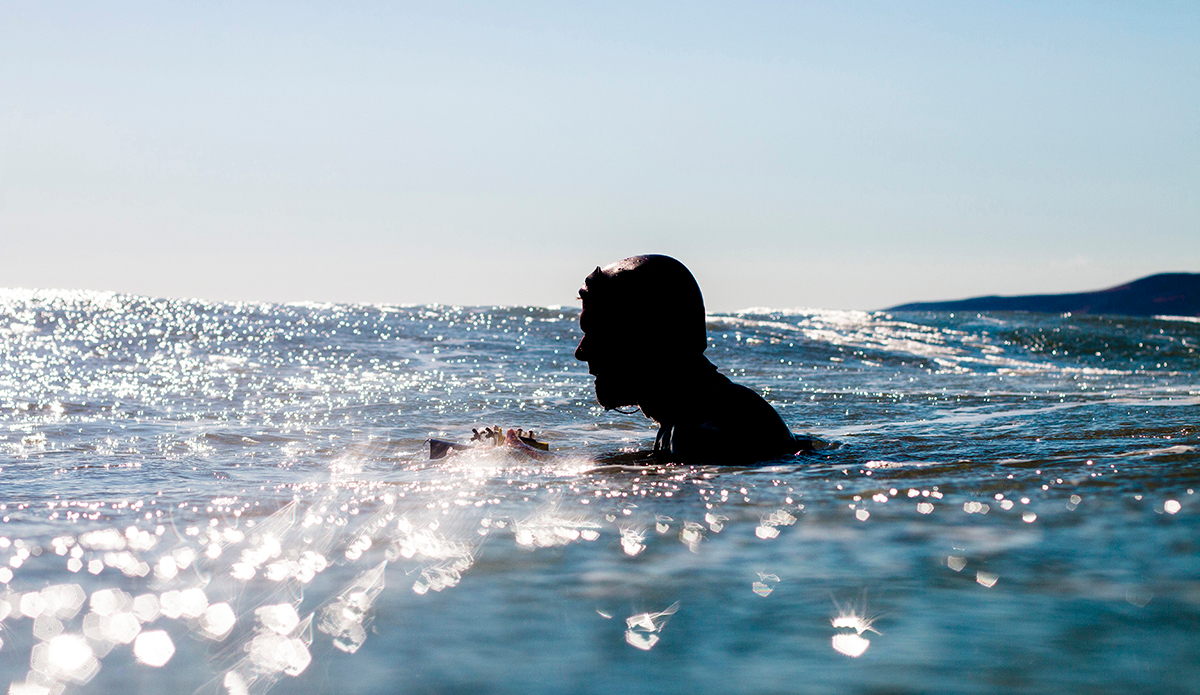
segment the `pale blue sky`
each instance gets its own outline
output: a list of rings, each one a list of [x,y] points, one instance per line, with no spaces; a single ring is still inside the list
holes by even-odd
[[[81,288],[209,299],[568,304],[592,267],[644,251],[675,255],[694,269],[712,310],[751,306],[877,308],[906,301],[1096,289],[1164,270],[1200,271],[1200,5],[1193,3],[872,3],[330,3],[39,3],[0,1],[0,286]]]

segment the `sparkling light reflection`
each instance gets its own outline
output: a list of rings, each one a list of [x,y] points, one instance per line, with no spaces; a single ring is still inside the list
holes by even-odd
[[[676,613],[680,602],[676,602],[661,612],[648,612],[632,615],[626,619],[626,626],[625,639],[628,644],[640,650],[647,651],[654,647],[660,640],[660,634],[670,617]]]
[[[175,646],[169,634],[164,630],[152,630],[140,633],[134,641],[133,652],[139,662],[152,667],[160,667],[169,662],[175,652]]]
[[[899,572],[917,577],[922,566],[949,568],[930,580],[998,597],[1027,581],[1018,571],[1004,578],[978,569],[1013,547],[1049,546],[1065,515],[1083,529],[1089,510],[1107,502],[1088,482],[1133,467],[1136,461],[1071,452],[1046,464],[1029,460],[935,460],[940,451],[859,453],[752,471],[660,466],[583,470],[586,457],[645,439],[640,424],[593,428],[590,382],[568,355],[575,318],[544,310],[216,305],[104,295],[21,299],[0,315],[0,407],[8,429],[0,429],[0,471],[20,481],[31,501],[0,500],[0,650],[33,671],[12,674],[11,692],[62,692],[111,663],[115,680],[142,667],[205,671],[231,692],[262,693],[334,648],[363,661],[368,638],[406,619],[378,614],[384,607],[448,605],[446,592],[471,592],[477,562],[487,562],[479,582],[530,566],[562,567],[571,580],[544,587],[552,600],[579,590],[653,606],[678,577],[730,582],[732,601],[753,601],[753,610],[810,610],[811,625],[824,620],[824,593]],[[818,414],[885,447],[892,437],[918,449],[922,437],[949,448],[959,433],[1051,409],[1060,416],[1087,402],[1060,402],[1059,389],[1086,379],[988,331],[922,326],[871,314],[777,312],[778,317],[714,317],[713,351],[735,344],[798,362],[790,371],[745,359],[735,370],[772,388],[772,401]],[[458,437],[472,418],[498,414],[550,423],[572,454],[556,465],[485,454],[433,466],[418,454],[426,436]],[[875,617],[851,606],[831,620],[834,650],[856,658],[867,651]],[[1138,509],[1178,530],[1191,521],[1183,488],[1157,487],[1144,498],[1134,482]],[[1138,374],[1141,381],[1089,397],[1109,407],[1193,398]],[[678,605],[626,618],[623,641],[638,650],[654,650]],[[1128,610],[1148,605],[1159,579],[1124,577],[1100,589]],[[928,400],[911,422],[903,421],[902,397]],[[1144,456],[1188,456],[1192,449],[1175,445],[1141,451]],[[620,646],[621,626],[606,623],[609,646]],[[622,614],[611,602],[595,612],[603,619]],[[1030,384],[1056,388],[1052,404]],[[854,381],[819,381],[841,370]]]
[[[870,645],[870,640],[862,637],[856,633],[837,633],[832,638],[832,645],[835,651],[848,656],[856,658],[862,655]]]

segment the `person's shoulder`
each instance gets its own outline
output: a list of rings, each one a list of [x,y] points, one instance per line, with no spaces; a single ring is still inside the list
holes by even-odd
[[[714,420],[720,421],[723,429],[740,431],[748,436],[778,438],[786,434],[790,437],[790,430],[774,407],[761,395],[753,389],[730,380],[722,375],[722,383],[714,392],[719,404],[710,413]]]
[[[741,408],[752,407],[759,409],[769,409],[772,413],[776,412],[769,402],[758,392],[751,388],[733,381],[722,375],[723,383],[719,390],[722,399]]]
[[[691,427],[679,432],[677,452],[692,458],[727,462],[742,465],[775,458],[796,452],[793,433],[773,406],[755,390],[722,376],[720,384],[710,392],[712,400],[702,416]]]

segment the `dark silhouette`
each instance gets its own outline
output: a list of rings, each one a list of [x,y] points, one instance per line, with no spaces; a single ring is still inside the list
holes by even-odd
[[[599,403],[607,409],[635,406],[661,426],[654,445],[656,457],[674,462],[750,463],[792,454],[812,448],[812,441],[794,436],[775,409],[753,390],[729,381],[703,354],[707,346],[704,305],[700,289],[689,270],[675,259],[658,254],[631,257],[597,270],[588,276],[579,292],[582,305],[579,324],[584,334],[574,356],[589,365]]]
[[[953,301],[912,303],[891,307],[888,311],[1019,311],[1084,314],[1109,314],[1139,316],[1167,315],[1178,316],[1200,316],[1200,273],[1166,273],[1151,276],[1105,290],[1072,294],[1013,296],[989,296]]]

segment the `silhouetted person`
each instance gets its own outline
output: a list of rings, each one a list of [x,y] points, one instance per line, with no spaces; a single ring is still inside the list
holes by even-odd
[[[608,410],[633,405],[661,425],[655,445],[655,454],[672,462],[749,463],[789,455],[812,447],[810,442],[795,437],[772,406],[752,390],[729,381],[703,355],[707,345],[705,313],[701,292],[691,273],[681,262],[663,255],[644,255],[629,258],[595,270],[585,281],[579,292],[582,303],[580,326],[584,334],[575,353],[576,360],[586,361],[594,377],[597,401]]]

